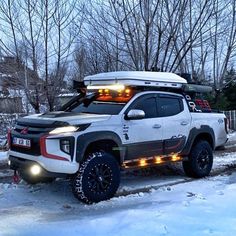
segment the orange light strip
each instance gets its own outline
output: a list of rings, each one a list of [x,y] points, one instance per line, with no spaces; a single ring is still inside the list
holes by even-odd
[[[171,162],[175,162],[183,160],[183,158],[175,154],[176,155],[168,156],[157,156],[145,158],[138,159],[126,161],[123,163],[123,167],[126,168],[144,167],[147,166],[152,165],[156,165]]]
[[[141,159],[139,162],[139,165],[142,166],[146,166],[147,164],[147,163],[145,159]]]

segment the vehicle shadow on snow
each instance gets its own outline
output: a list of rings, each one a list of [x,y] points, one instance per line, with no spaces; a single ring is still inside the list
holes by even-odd
[[[116,197],[126,188],[132,187],[138,189],[143,186],[150,184],[148,183],[155,184],[162,183],[163,178],[166,179],[174,178],[177,176],[184,176],[184,175],[180,166],[176,164],[172,164],[160,167],[153,167],[137,170],[121,171],[121,186],[118,191],[118,194],[113,199],[103,202],[97,204],[87,205],[78,201],[72,194],[70,180],[68,179],[58,179],[52,183],[48,184],[44,184],[28,185],[23,181],[19,184],[19,188],[24,188],[24,198],[28,200],[27,202],[22,201],[22,206],[28,205],[28,206],[32,205],[45,213],[41,220],[57,221],[67,219],[73,219],[75,215],[85,217],[93,214],[102,214],[109,213],[111,210],[116,211],[119,204],[119,210],[128,208],[130,209],[137,208],[137,198],[130,198],[129,204],[125,202],[125,197]],[[145,207],[145,204],[150,206],[150,201],[146,202],[142,200],[141,208]],[[168,204],[168,202],[159,202],[154,200],[151,204]],[[136,197],[142,196],[142,192],[141,194],[135,194]]]
[[[17,185],[13,184],[8,184],[12,200],[11,207],[5,209],[9,212],[4,212],[5,215],[17,214],[18,210],[20,215],[24,209],[24,214],[30,214],[37,209],[37,212],[41,212],[38,216],[38,221],[58,221],[68,219],[73,219],[79,216],[85,218],[95,214],[96,215],[103,215],[112,211],[131,209],[143,208],[152,204],[169,204],[169,202],[161,202],[154,198],[151,202],[142,197],[144,193],[142,192],[125,197],[120,194],[125,188],[139,189],[146,186],[162,184],[163,180],[176,179],[176,177],[184,177],[181,166],[182,165],[172,164],[164,166],[154,167],[136,170],[122,171],[121,174],[121,185],[116,196],[110,200],[91,205],[87,205],[78,201],[72,194],[70,180],[68,179],[58,179],[52,183],[44,184],[29,185],[22,181]],[[165,191],[171,191],[170,189]]]

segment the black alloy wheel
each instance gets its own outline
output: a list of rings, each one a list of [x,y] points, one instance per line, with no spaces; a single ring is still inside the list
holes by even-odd
[[[72,190],[76,198],[85,203],[89,204],[98,202],[106,200],[112,198],[115,194],[119,186],[120,180],[120,169],[119,165],[117,161],[111,154],[104,152],[97,152],[89,154],[85,161],[81,163],[78,171],[75,175],[72,181]]]
[[[98,164],[94,166],[89,173],[88,178],[88,184],[91,191],[95,191],[99,193],[105,193],[108,189],[112,182],[112,176],[113,178],[111,167],[106,164]]]
[[[199,167],[199,169],[203,170],[207,168],[210,162],[210,157],[208,151],[205,149],[203,150],[198,154],[197,159],[197,163]]]
[[[188,160],[183,161],[183,168],[186,175],[190,177],[199,178],[204,177],[209,175],[212,168],[213,162],[213,153],[212,148],[208,142],[204,140],[199,140],[192,148],[192,149],[188,157]]]

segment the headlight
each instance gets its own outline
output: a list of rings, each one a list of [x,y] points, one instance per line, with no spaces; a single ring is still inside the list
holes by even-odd
[[[80,127],[72,126],[67,126],[63,127],[60,127],[53,130],[48,133],[51,134],[58,134],[68,132],[74,132],[80,129],[78,128]]]

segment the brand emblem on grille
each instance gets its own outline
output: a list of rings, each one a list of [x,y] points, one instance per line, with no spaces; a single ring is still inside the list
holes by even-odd
[[[28,134],[28,127],[26,127],[22,129],[20,133],[23,134]]]

